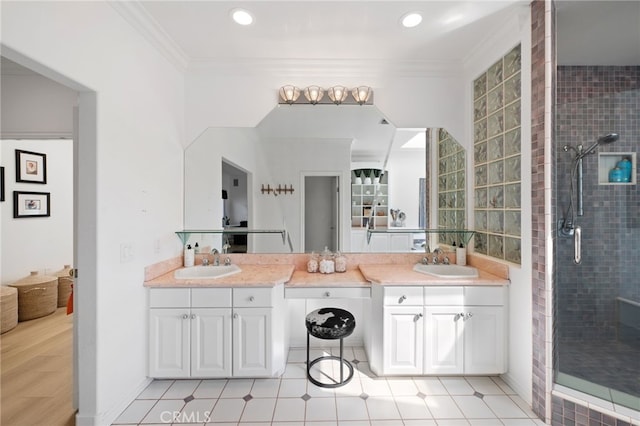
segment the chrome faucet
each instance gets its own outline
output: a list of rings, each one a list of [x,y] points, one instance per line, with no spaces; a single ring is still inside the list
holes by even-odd
[[[433,250],[432,263],[435,265],[439,264],[439,257],[437,257],[443,253],[443,250],[438,247]]]
[[[213,264],[214,266],[218,266],[220,265],[219,252],[216,248],[213,248],[211,252],[213,256]]]

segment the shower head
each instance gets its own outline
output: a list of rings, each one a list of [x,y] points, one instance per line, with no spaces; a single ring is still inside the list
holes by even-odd
[[[619,135],[616,133],[610,133],[606,135],[599,138],[595,143],[585,150],[579,155],[579,158],[583,158],[587,155],[594,153],[597,147],[602,144],[608,144],[616,141],[619,139]]]

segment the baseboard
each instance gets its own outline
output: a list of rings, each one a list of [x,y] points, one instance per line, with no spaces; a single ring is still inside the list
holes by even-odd
[[[108,426],[113,424],[113,423],[120,415],[152,381],[152,378],[145,377],[143,381],[129,392],[125,394],[122,399],[109,410],[103,413],[98,413],[93,416],[85,416],[80,413],[76,414],[76,426]]]
[[[520,383],[516,380],[507,372],[499,377],[513,390],[528,404],[531,406],[532,402],[531,391],[530,387]]]

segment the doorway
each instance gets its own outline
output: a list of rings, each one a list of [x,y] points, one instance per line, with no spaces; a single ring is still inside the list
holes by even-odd
[[[320,252],[326,247],[333,252],[339,250],[339,211],[340,207],[339,198],[339,175],[326,175],[324,176],[304,176],[304,219],[303,246],[304,252]]]
[[[248,188],[249,182],[248,173],[239,167],[232,164],[225,160],[222,160],[222,179],[223,227],[231,229],[236,228],[249,228],[250,223],[249,218]],[[224,235],[223,245],[229,245],[227,249],[229,253],[248,253],[248,234],[235,232]]]

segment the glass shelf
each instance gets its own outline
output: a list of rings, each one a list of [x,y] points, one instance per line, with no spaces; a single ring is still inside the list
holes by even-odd
[[[459,238],[466,246],[476,232],[472,230],[456,229],[436,229],[414,228],[390,227],[389,228],[379,229],[367,229],[367,242],[369,244],[372,234],[405,234],[410,233],[415,234],[419,233],[430,234],[449,234],[453,233],[459,235]]]
[[[285,229],[253,229],[238,227],[233,227],[233,228],[199,230],[184,230],[175,232],[181,240],[182,244],[185,245],[191,234],[218,234],[235,235],[258,234],[280,234],[282,238],[283,244],[289,243],[290,250],[293,251],[292,243]]]

